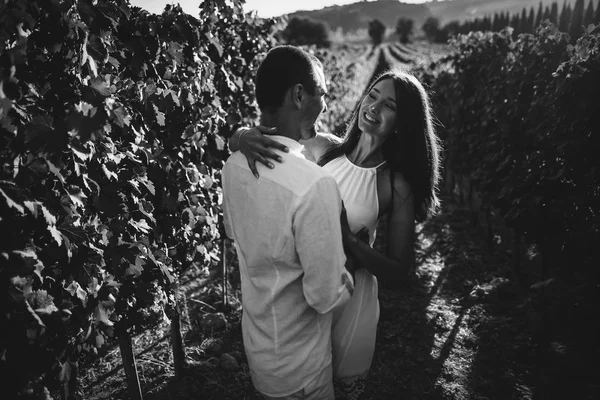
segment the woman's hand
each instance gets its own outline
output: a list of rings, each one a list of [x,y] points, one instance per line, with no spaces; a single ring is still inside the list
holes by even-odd
[[[259,125],[253,128],[240,128],[241,132],[239,137],[238,144],[239,149],[246,158],[250,169],[257,179],[259,176],[256,166],[257,161],[271,169],[275,166],[268,160],[275,160],[279,162],[283,161],[281,157],[271,149],[277,149],[286,152],[290,151],[286,146],[270,138],[263,134],[272,134],[276,133],[277,128]]]
[[[360,231],[356,233],[356,238],[360,241],[365,242],[363,243],[369,244],[370,240],[369,231],[367,227],[365,227],[360,230]]]

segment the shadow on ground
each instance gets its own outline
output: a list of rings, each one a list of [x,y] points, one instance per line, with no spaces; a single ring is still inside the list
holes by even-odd
[[[518,350],[528,337],[528,328],[513,323],[514,315],[522,297],[515,285],[510,284],[507,260],[499,256],[488,256],[480,231],[471,223],[470,212],[460,208],[449,199],[445,199],[444,211],[419,226],[418,281],[406,288],[382,288],[380,292],[381,312],[377,350],[365,399],[527,399],[530,389],[522,380],[527,370],[519,362]],[[516,369],[512,363],[519,363]]]
[[[381,310],[376,352],[363,400],[401,399],[496,400],[596,399],[597,382],[593,375],[598,372],[598,346],[594,344],[596,331],[591,328],[594,318],[582,319],[579,311],[552,320],[563,328],[554,327],[545,349],[535,348],[532,338],[539,329],[540,315],[535,296],[515,283],[509,253],[490,254],[487,250],[482,230],[471,222],[472,213],[459,207],[450,199],[445,199],[442,212],[418,227],[419,241],[417,279],[401,288],[380,287]],[[228,292],[224,294],[220,275],[214,274],[204,281],[192,274],[184,286],[187,300],[183,318],[188,367],[184,378],[175,381],[167,328],[157,328],[153,335],[139,340],[141,377],[145,400],[223,399],[262,399],[252,386],[241,339],[239,295],[235,269],[230,271]],[[102,383],[89,399],[127,399],[121,371]],[[228,319],[222,324],[205,324],[205,315],[217,315],[222,311]],[[585,309],[596,310],[597,306],[590,306]]]

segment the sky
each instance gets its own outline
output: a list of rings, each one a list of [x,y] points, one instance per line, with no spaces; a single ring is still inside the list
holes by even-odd
[[[320,9],[328,6],[348,4],[359,2],[361,0],[304,0],[300,1],[288,0],[246,0],[244,7],[245,12],[256,11],[259,17],[269,17],[278,16],[300,10],[311,10]],[[154,13],[161,13],[166,4],[175,4],[179,3],[185,12],[191,15],[196,15],[198,6],[202,0],[130,0],[131,4],[142,8]],[[428,0],[401,0],[405,3],[422,3]]]

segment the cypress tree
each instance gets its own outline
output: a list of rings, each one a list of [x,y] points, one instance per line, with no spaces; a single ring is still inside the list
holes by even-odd
[[[514,32],[517,36],[520,32],[520,22],[519,13],[514,13],[510,21],[510,26],[514,28]]]
[[[594,23],[594,11],[593,0],[590,0],[587,9],[585,13],[584,20],[583,24],[586,29],[589,25]]]
[[[543,20],[543,9],[542,2],[540,1],[537,13],[534,24],[535,24],[534,28],[540,25],[540,24]]]
[[[557,2],[553,2],[551,6],[550,17],[551,18],[549,18],[552,23],[556,25],[558,24],[558,4]]]
[[[544,10],[543,16],[542,19],[544,21],[550,19],[550,10],[549,6],[546,6]]]
[[[533,33],[535,32],[535,28],[536,26],[534,25],[535,19],[535,11],[533,5],[530,9],[529,15],[527,21],[528,33]]]
[[[563,6],[563,8],[560,14],[558,26],[558,29],[562,32],[568,32],[571,16],[571,9],[569,4],[567,7],[567,3],[566,0],[565,0]]]
[[[485,16],[483,22],[484,26],[484,30],[487,31],[491,31],[492,29],[492,22],[490,17],[489,16]]]
[[[594,23],[597,25],[600,24],[600,1],[597,7],[594,19]]]
[[[576,0],[574,8],[571,14],[571,18],[569,28],[569,34],[572,42],[574,42],[582,35],[583,31],[584,6],[584,0]]]
[[[528,22],[527,11],[525,7],[522,10],[520,18],[520,32],[523,33],[530,33],[530,26],[529,28]]]
[[[494,13],[492,24],[492,31],[497,32],[501,29],[497,28],[499,27],[499,18],[497,13]]]

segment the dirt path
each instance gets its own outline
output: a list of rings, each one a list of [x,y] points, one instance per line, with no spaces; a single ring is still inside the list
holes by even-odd
[[[531,399],[531,388],[523,382],[527,369],[522,353],[528,346],[528,327],[522,325],[518,320],[526,321],[526,309],[514,311],[520,304],[519,291],[505,279],[511,272],[506,268],[511,264],[499,256],[491,257],[485,248],[480,231],[471,224],[468,212],[446,199],[442,213],[420,226],[419,239],[421,247],[418,253],[420,263],[417,282],[409,287],[395,290],[382,288],[380,292],[381,312],[378,335],[378,345],[365,399]]]
[[[530,370],[530,346],[529,307],[523,305],[523,297],[508,280],[510,263],[499,256],[489,256],[485,248],[480,230],[471,224],[468,212],[446,198],[442,213],[419,226],[418,279],[406,287],[394,289],[382,287],[380,291],[381,310],[376,352],[364,399],[430,399],[477,400],[481,399],[524,400],[532,398]],[[174,382],[167,325],[145,333],[134,340],[145,399],[159,400],[168,399],[260,399],[251,383],[241,341],[239,293],[231,292],[227,324],[211,325],[209,330],[200,328],[204,317],[223,309],[220,280],[192,278],[185,286],[189,307],[185,337],[187,356],[190,366],[186,378]],[[88,372],[86,396],[93,399],[113,399],[126,398],[122,370],[99,383],[93,383],[92,375],[97,379],[106,369],[118,367],[118,351],[110,351],[95,365],[100,365],[97,371]]]

